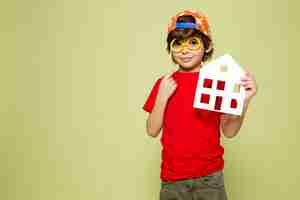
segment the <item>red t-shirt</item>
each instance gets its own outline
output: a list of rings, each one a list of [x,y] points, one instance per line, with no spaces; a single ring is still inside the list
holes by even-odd
[[[172,76],[177,84],[177,88],[174,94],[169,99],[164,112],[163,123],[163,130],[161,139],[162,151],[161,173],[160,176],[161,180],[166,181],[172,181],[193,178],[201,176],[205,176],[218,170],[222,170],[224,166],[224,162],[223,158],[224,150],[220,142],[220,132],[219,128],[220,118],[220,113],[216,112],[199,109],[193,107],[194,98],[199,74],[199,72],[181,72],[177,71]],[[154,106],[160,83],[162,78],[159,78],[156,82],[146,102],[143,107],[144,110],[150,113]]]

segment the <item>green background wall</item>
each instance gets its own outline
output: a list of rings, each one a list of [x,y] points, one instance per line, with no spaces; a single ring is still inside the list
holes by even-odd
[[[300,14],[296,13],[299,6],[295,1],[254,0],[250,1],[231,0],[225,1],[181,1],[177,0],[169,1],[113,1],[29,0],[19,1],[1,2],[0,35],[0,92],[0,200],[94,200],[98,199],[105,200],[127,199],[132,200],[149,200],[158,199],[159,187],[160,146],[159,138],[153,139],[147,136],[145,130],[145,122],[147,115],[141,108],[156,78],[176,68],[172,63],[165,50],[166,25],[170,17],[180,10],[187,8],[200,9],[208,15],[212,28],[216,50],[215,57],[228,53],[232,54],[244,67],[250,69],[256,76],[259,87],[259,91],[250,108],[244,126],[237,137],[230,139],[222,139],[225,149],[225,180],[228,193],[230,199],[254,200],[263,199],[295,199],[300,196],[299,148],[298,101],[299,93],[298,84],[299,65],[297,58],[300,28],[299,23]]]

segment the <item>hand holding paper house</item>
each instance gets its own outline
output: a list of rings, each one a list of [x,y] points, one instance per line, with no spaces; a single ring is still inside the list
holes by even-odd
[[[240,79],[244,76],[244,72],[240,65],[229,55],[227,54],[214,60],[203,66],[200,70],[194,102],[194,107],[197,108],[231,114],[241,115],[243,107],[245,96],[245,88],[240,86]]]

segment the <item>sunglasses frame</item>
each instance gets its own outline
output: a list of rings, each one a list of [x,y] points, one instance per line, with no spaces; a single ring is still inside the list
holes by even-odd
[[[182,42],[179,48],[175,50],[173,47],[174,42],[178,40],[175,38],[171,41],[170,46],[171,51],[177,53],[182,52],[185,47],[191,51],[198,51],[203,45],[201,39],[198,37],[194,36],[189,38],[181,40],[180,41]],[[188,44],[192,41],[190,40],[192,40],[196,39],[198,41],[199,45],[199,47],[198,47],[194,49],[195,48],[190,48],[190,44]]]

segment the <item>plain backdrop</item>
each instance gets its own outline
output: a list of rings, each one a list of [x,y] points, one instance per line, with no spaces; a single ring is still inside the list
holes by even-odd
[[[182,9],[191,8],[200,10],[207,14],[212,30],[216,50],[214,58],[227,53],[231,54],[243,67],[249,69],[256,77],[259,87],[258,93],[251,104],[243,127],[238,136],[232,139],[221,138],[225,149],[225,184],[230,200],[295,199],[300,196],[299,127],[298,122],[299,72],[298,56],[299,42],[299,18],[297,1],[254,0],[250,1],[235,0],[147,1],[132,0],[128,1],[115,1],[28,0],[1,2],[0,35],[0,92],[0,200],[115,200],[119,199],[138,200],[158,200],[159,187],[160,155],[161,146],[158,138],[153,139],[146,135],[145,122],[147,116],[142,107],[156,79],[175,68],[165,50],[166,26],[171,16]]]

